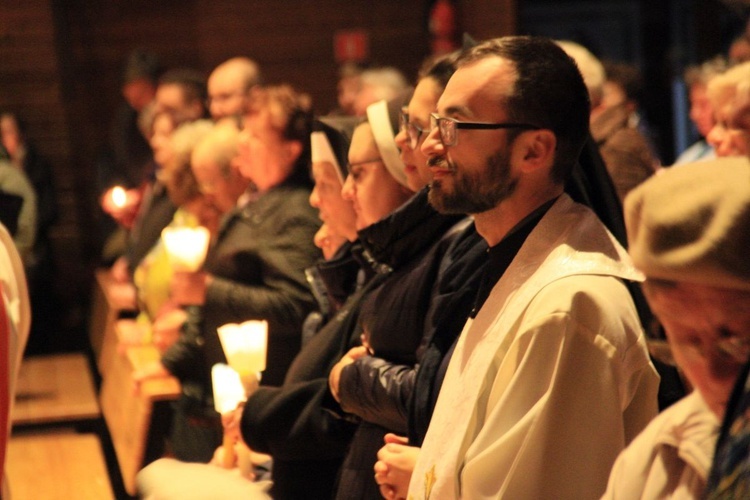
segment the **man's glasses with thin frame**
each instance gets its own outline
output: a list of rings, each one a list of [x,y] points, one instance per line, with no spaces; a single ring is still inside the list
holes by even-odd
[[[469,122],[461,121],[448,117],[441,117],[436,113],[431,113],[430,118],[430,131],[437,127],[439,131],[441,141],[444,146],[455,146],[457,143],[457,129],[487,130],[506,129],[510,129],[515,128],[531,130],[539,130],[543,127],[525,123],[511,123],[513,122],[499,123]]]

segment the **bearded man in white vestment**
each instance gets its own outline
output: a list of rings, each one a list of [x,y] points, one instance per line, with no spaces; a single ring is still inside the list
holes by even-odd
[[[431,130],[423,146],[434,176],[429,199],[439,211],[474,214],[476,229],[492,249],[534,216],[539,219],[472,319],[467,322],[452,355],[428,431],[411,478],[408,499],[481,498],[598,498],[605,490],[611,466],[620,451],[657,413],[658,376],[650,361],[638,315],[623,280],[642,280],[625,251],[590,210],[563,194],[564,183],[579,154],[588,131],[589,103],[586,88],[574,62],[550,40],[534,37],[506,37],[482,43],[463,55],[437,106]]]

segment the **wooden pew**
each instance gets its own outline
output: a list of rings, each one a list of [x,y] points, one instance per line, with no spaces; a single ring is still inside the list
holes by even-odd
[[[101,387],[100,400],[102,410],[114,447],[126,491],[133,496],[136,492],[135,476],[140,469],[161,455],[167,421],[169,417],[168,402],[177,399],[180,393],[179,381],[172,377],[147,380],[141,384],[139,393],[135,393],[132,376],[134,372],[160,359],[160,352],[152,345],[122,345],[115,353]],[[119,339],[135,337],[129,329],[138,328],[134,320],[121,320],[116,323],[115,331]]]
[[[115,332],[115,323],[125,313],[135,314],[137,308],[135,287],[130,283],[121,283],[114,280],[109,269],[98,269],[95,273],[95,280],[93,292],[89,330],[89,337],[99,373],[104,376],[114,356],[117,346],[117,336]]]

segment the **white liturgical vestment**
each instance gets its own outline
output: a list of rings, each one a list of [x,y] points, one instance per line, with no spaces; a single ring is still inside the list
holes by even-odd
[[[605,491],[610,470],[619,452],[638,434],[657,413],[658,375],[651,363],[637,313],[629,293],[621,279],[642,280],[626,252],[590,210],[562,194],[535,227],[477,315],[465,325],[452,356],[410,485],[409,498],[444,500],[453,498],[562,499],[599,498]]]

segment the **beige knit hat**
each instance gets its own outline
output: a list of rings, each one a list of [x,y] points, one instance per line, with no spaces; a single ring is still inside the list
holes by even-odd
[[[745,157],[733,157],[695,163],[671,168],[654,176],[630,192],[624,203],[626,226],[629,243],[629,252],[635,264],[647,277],[724,288],[750,290],[750,162]]]

